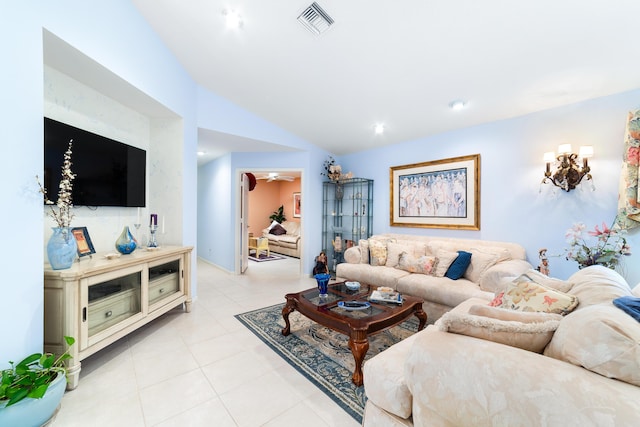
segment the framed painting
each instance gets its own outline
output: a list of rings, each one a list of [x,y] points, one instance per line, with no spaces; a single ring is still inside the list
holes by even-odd
[[[72,233],[76,240],[77,244],[77,252],[79,257],[94,254],[95,250],[88,232],[87,227],[76,227],[72,229]]]
[[[301,193],[297,192],[293,194],[293,217],[300,218],[301,218]]]
[[[480,154],[393,167],[390,168],[390,226],[480,230]]]

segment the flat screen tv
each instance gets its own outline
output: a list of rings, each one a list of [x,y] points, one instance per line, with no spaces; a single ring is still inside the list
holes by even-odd
[[[76,176],[73,182],[73,205],[95,207],[102,206],[145,207],[146,169],[146,151],[45,117],[44,122],[44,184],[47,190],[49,199],[56,202],[64,154],[67,149],[69,141],[73,139],[72,152],[72,171]]]

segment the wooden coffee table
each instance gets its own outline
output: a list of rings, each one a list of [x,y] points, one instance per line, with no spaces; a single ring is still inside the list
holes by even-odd
[[[350,311],[338,306],[339,301],[367,301],[370,294],[376,287],[361,283],[360,291],[350,291],[343,282],[329,284],[327,297],[321,301],[317,287],[300,292],[285,295],[286,304],[282,310],[282,314],[286,325],[281,334],[286,336],[290,334],[289,314],[295,310],[321,325],[343,334],[349,336],[349,345],[355,361],[355,369],[352,376],[352,382],[360,387],[363,382],[362,364],[369,347],[368,337],[392,327],[406,320],[414,314],[419,320],[418,330],[423,330],[428,317],[422,308],[423,299],[411,296],[403,296],[404,300],[402,305],[371,303],[371,307],[361,310]]]

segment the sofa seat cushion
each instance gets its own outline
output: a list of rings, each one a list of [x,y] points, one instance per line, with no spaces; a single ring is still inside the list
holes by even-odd
[[[404,373],[404,361],[417,335],[423,332],[419,332],[397,343],[365,362],[363,369],[365,391],[367,398],[377,406],[392,414],[405,419],[411,416],[412,406],[412,396],[406,384]]]
[[[296,245],[300,237],[295,235],[290,235],[287,234],[283,235],[270,235],[268,239],[269,239],[269,242],[274,242],[278,244],[284,245],[288,244],[290,245],[294,245],[293,248]]]
[[[417,336],[405,362],[405,377],[413,398],[412,416],[416,427],[431,426],[563,426],[636,426],[640,409],[640,388],[620,381],[614,381],[579,367],[535,353],[466,336],[447,333],[428,328]]]
[[[492,293],[481,290],[478,285],[463,278],[457,280],[453,280],[446,277],[438,277],[419,274],[411,274],[399,278],[396,288],[399,292],[415,296],[450,307],[454,307],[470,298],[476,297],[489,301],[495,296]]]
[[[339,277],[370,284],[376,287],[381,286],[387,286],[397,290],[398,280],[403,277],[411,275],[408,272],[391,267],[379,266],[375,267],[365,264],[359,264],[341,263],[337,265],[336,274]]]

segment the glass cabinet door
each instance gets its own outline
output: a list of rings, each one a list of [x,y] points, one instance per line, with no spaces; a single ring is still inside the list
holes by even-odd
[[[89,339],[97,334],[134,316],[142,313],[141,295],[142,271],[137,271],[114,278],[89,284],[86,289],[87,293],[87,304],[83,310],[83,321],[86,325],[87,334]]]
[[[149,271],[149,283],[148,302],[150,307],[153,305],[161,302],[167,298],[181,294],[181,258],[167,262],[165,261],[161,264],[154,266],[150,266]]]

